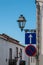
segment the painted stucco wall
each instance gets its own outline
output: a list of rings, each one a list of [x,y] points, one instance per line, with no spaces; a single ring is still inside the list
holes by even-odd
[[[15,44],[12,43],[0,38],[0,65],[8,65],[9,55],[9,48],[12,48],[12,58],[14,59],[16,56],[16,47],[18,47],[18,55],[19,57],[20,47],[22,50],[22,60],[25,60],[26,61],[26,65],[30,64],[29,63],[29,59],[27,55],[25,53],[25,48],[19,45]],[[17,65],[19,65],[19,62],[20,58],[18,58]],[[7,62],[6,60],[7,58]]]

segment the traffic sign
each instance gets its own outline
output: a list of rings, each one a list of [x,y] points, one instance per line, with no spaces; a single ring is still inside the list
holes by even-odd
[[[25,53],[29,56],[35,56],[37,51],[35,46],[34,46],[31,44],[29,44],[25,49]]]
[[[25,33],[25,44],[36,44],[36,32],[32,32],[34,33]]]

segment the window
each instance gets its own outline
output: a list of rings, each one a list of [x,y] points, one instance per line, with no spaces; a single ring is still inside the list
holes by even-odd
[[[16,57],[18,57],[18,47],[16,47]]]
[[[22,49],[20,47],[20,59],[22,59]]]
[[[10,48],[9,51],[9,59],[12,59],[12,48]]]

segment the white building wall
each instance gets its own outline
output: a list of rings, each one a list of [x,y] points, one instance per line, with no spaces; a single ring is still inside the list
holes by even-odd
[[[30,64],[27,62],[29,62],[29,58],[28,57],[25,53],[24,47],[20,46],[21,45],[14,44],[5,40],[0,38],[0,65],[8,65],[9,55],[9,48],[12,48],[12,58],[14,59],[15,56],[16,58],[16,47],[18,47],[18,55],[19,57],[20,47],[22,50],[22,60],[25,60],[26,61],[26,65]],[[19,62],[20,58],[18,58],[17,65],[19,65]],[[7,60],[7,61],[6,62],[6,60]]]
[[[15,51],[15,45],[9,42],[2,39],[0,39],[0,62],[1,64],[0,65],[8,65],[9,53],[9,48],[12,48],[12,58],[14,58],[15,54],[16,56]],[[6,61],[7,58],[7,63]]]
[[[20,51],[20,47],[22,50],[22,60],[25,60],[26,61],[26,65],[29,65],[29,58],[26,54],[25,52],[25,48],[21,46],[17,45],[15,46],[18,47],[18,51],[19,49],[18,54]],[[17,64],[18,65],[19,65],[19,62],[20,58],[19,58]],[[19,56],[19,54],[17,55]]]

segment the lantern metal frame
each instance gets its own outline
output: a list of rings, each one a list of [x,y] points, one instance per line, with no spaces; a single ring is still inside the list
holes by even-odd
[[[21,30],[22,32],[25,26],[26,20],[24,16],[22,15],[20,15],[19,19],[17,21],[19,25],[19,27]]]

